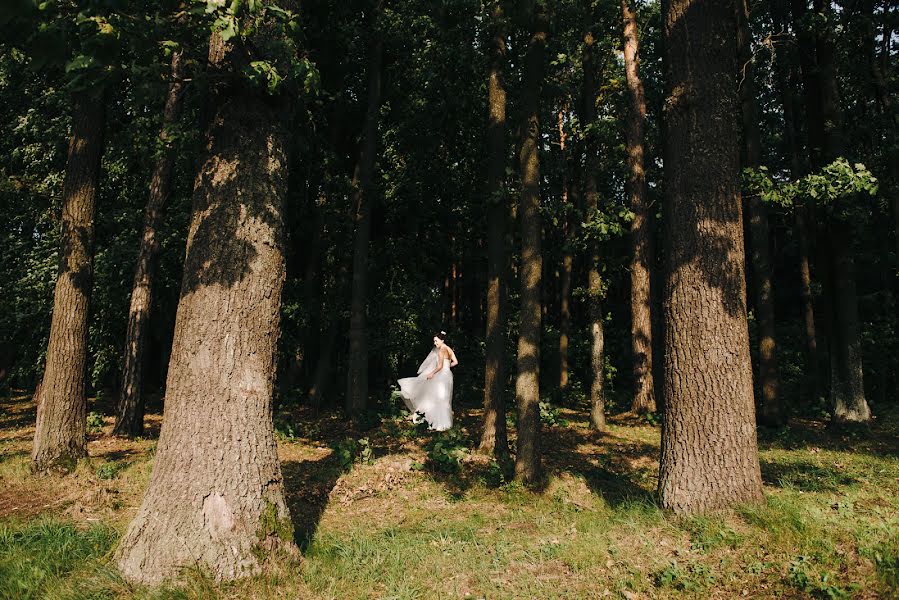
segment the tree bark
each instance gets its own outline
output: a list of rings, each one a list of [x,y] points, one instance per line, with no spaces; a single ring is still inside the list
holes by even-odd
[[[851,224],[839,215],[832,212],[827,217],[827,237],[829,244],[831,285],[829,289],[832,295],[830,336],[832,415],[836,423],[869,422],[871,415],[864,393],[861,341],[854,261],[851,244],[852,234]],[[809,127],[817,126],[823,133],[823,161],[818,168],[846,154],[839,86],[836,75],[834,36],[830,23],[833,17],[830,0],[814,0],[815,13],[825,15],[827,24],[817,28],[816,51],[820,80],[820,122]]]
[[[814,229],[814,224],[809,225],[810,211],[806,203],[802,202],[794,208],[799,251],[800,300],[806,345],[806,358],[803,396],[815,400],[822,398],[820,367],[812,287],[809,233]],[[792,49],[795,42],[791,40],[776,45],[776,63],[777,85],[783,108],[786,148],[790,161],[791,176],[795,181],[809,172],[808,160],[804,153],[801,139],[799,98],[797,92],[797,66],[795,62],[795,55]],[[790,15],[786,0],[771,0],[770,9],[776,34],[784,32]]]
[[[503,460],[509,456],[505,414],[504,384],[505,380],[503,359],[506,351],[505,316],[505,296],[506,254],[505,239],[509,209],[505,199],[504,186],[507,150],[506,145],[506,91],[505,87],[506,47],[504,17],[501,0],[497,0],[492,9],[491,24],[493,29],[488,77],[488,102],[489,118],[487,135],[488,157],[486,192],[488,205],[487,216],[487,299],[486,354],[484,394],[484,418],[479,450]]]
[[[591,356],[590,419],[592,428],[598,431],[605,431],[606,427],[604,378],[604,329],[602,303],[602,283],[600,273],[600,257],[598,239],[588,240],[588,284],[587,289],[591,338]],[[583,62],[582,117],[583,127],[589,127],[596,118],[597,76],[597,66],[595,58],[594,39],[592,33],[587,33],[584,38]],[[598,176],[599,164],[599,156],[596,135],[592,130],[586,134],[585,149],[584,197],[587,221],[595,219],[599,210]]]
[[[170,130],[178,121],[183,103],[184,87],[184,70],[181,50],[172,53],[171,70],[172,81],[169,86],[163,114],[163,126],[159,136],[163,149],[156,162],[150,185],[149,197],[144,216],[144,225],[131,294],[122,381],[113,434],[131,437],[143,435],[144,425],[144,401],[142,393],[144,353],[147,341],[147,328],[152,308],[153,285],[160,247],[157,230],[170,196],[173,182],[172,174],[175,160],[174,149],[170,143]]]
[[[769,246],[770,238],[767,207],[758,195],[750,195],[746,202],[749,214],[750,256],[758,324],[759,363],[758,378],[760,392],[758,421],[772,427],[785,423],[786,414],[778,396],[779,380],[776,352],[774,304]],[[739,61],[738,77],[740,82],[740,95],[743,130],[744,156],[744,167],[755,169],[761,165],[761,142],[755,80],[755,70],[751,47],[750,14],[748,0],[740,0],[738,4],[738,21],[737,38]]]
[[[359,157],[353,179],[354,191],[353,196],[355,233],[352,272],[352,285],[350,315],[349,344],[345,406],[347,416],[357,417],[366,409],[368,398],[368,327],[367,320],[369,243],[371,234],[372,193],[372,182],[377,144],[378,121],[381,99],[381,79],[383,43],[373,26],[369,51],[367,107]]]
[[[281,291],[285,277],[283,207],[287,178],[287,103],[223,78],[212,94],[206,144],[195,182],[192,216],[167,383],[166,410],[149,485],[142,503],[118,547],[116,560],[126,580],[153,585],[189,566],[206,570],[217,580],[231,580],[260,570],[260,554],[279,547],[295,551],[272,423],[272,401]],[[226,74],[233,63],[237,71],[245,58],[240,48],[224,43],[216,32],[210,40],[209,63],[214,74]]]
[[[886,78],[890,64],[890,49],[892,29],[885,21],[881,41],[882,48],[879,55],[875,48],[877,35],[876,31],[873,0],[863,0],[862,7],[864,14],[863,46],[869,66],[870,81],[874,99],[880,113],[887,117],[888,126],[884,142],[889,144],[887,161],[890,182],[885,191],[893,214],[897,263],[893,266],[899,283],[899,146],[895,143],[897,132],[897,117],[894,113],[894,104]],[[886,140],[893,139],[892,145]]]
[[[656,412],[656,405],[653,374],[651,269],[654,262],[654,250],[652,241],[651,218],[647,198],[644,164],[644,127],[646,115],[646,105],[643,84],[639,74],[638,42],[638,31],[635,12],[630,6],[630,0],[621,0],[624,41],[624,59],[629,109],[626,124],[626,138],[629,170],[627,188],[633,219],[631,226],[631,329],[634,396],[632,402],[632,411],[638,414]]]
[[[664,390],[666,411],[662,433],[659,490],[662,506],[678,514],[692,514],[762,499],[762,485],[758,458],[745,295],[744,250],[739,181],[736,68],[735,20],[733,3],[722,0],[669,0],[663,12],[666,59],[666,116],[664,238],[666,245]]]
[[[91,290],[95,208],[102,152],[104,144],[105,100],[85,92],[73,93],[73,121],[63,188],[59,271],[54,294],[54,305],[44,375],[36,395],[37,415],[31,462],[32,471],[43,472],[53,469],[70,470],[77,459],[86,456],[86,420],[87,406],[85,384],[87,355],[88,313]]]
[[[540,452],[539,375],[541,319],[541,287],[542,265],[541,243],[539,142],[540,138],[540,98],[549,18],[541,5],[533,6],[532,29],[526,52],[522,82],[522,107],[521,146],[519,156],[522,181],[519,210],[521,233],[521,305],[517,361],[516,397],[518,408],[518,431],[515,473],[517,479],[529,484],[538,482],[543,477]]]
[[[565,402],[569,384],[569,354],[571,323],[571,312],[570,308],[573,264],[574,229],[572,220],[573,210],[573,202],[577,195],[574,191],[576,185],[570,176],[568,152],[566,148],[567,135],[564,129],[564,120],[567,108],[559,111],[559,131],[561,162],[563,171],[562,176],[562,197],[563,205],[562,228],[562,261],[559,285],[560,338],[559,343],[559,389]]]

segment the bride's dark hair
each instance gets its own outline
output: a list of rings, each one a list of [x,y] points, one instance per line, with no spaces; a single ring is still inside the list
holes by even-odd
[[[447,335],[445,331],[440,330],[434,333],[434,337],[438,338],[445,343],[447,343]]]

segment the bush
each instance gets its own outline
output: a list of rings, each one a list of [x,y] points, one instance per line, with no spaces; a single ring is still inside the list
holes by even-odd
[[[125,467],[127,464],[116,461],[109,462],[105,462],[96,469],[96,474],[99,479],[104,480],[114,479]]]
[[[294,440],[297,436],[297,432],[294,424],[289,414],[284,413],[276,416],[273,424],[276,437],[280,440]]]
[[[435,471],[450,474],[458,474],[461,470],[462,462],[468,451],[466,442],[460,430],[454,428],[443,432],[437,432],[425,445],[425,450],[427,454],[427,460],[425,466]]]
[[[345,439],[333,445],[332,449],[337,460],[341,468],[345,471],[351,470],[353,463],[369,464],[373,461],[374,455],[373,449],[368,438],[361,438],[357,440],[350,438]]]
[[[97,433],[101,431],[104,424],[103,415],[97,412],[93,411],[88,414],[87,419],[87,429],[89,433]]]
[[[558,408],[546,401],[541,401],[539,404],[541,422],[544,426],[551,427],[556,426],[567,427],[568,422],[560,416]]]

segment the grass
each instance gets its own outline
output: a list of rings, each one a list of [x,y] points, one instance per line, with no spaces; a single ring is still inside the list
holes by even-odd
[[[899,414],[882,416],[869,433],[833,432],[814,420],[794,420],[788,432],[762,432],[759,442],[766,501],[715,514],[677,520],[659,509],[653,495],[657,472],[659,428],[624,415],[612,419],[609,433],[601,436],[588,431],[586,413],[562,408],[555,425],[546,429],[547,487],[535,493],[507,480],[498,464],[469,452],[478,414],[471,410],[458,433],[438,439],[416,431],[397,418],[360,433],[332,416],[315,419],[300,409],[278,413],[285,431],[278,444],[296,538],[302,550],[301,560],[272,559],[264,574],[240,582],[217,584],[196,570],[186,570],[177,585],[152,589],[133,587],[120,579],[110,559],[115,543],[137,507],[149,477],[159,416],[151,414],[149,438],[130,442],[110,437],[111,418],[101,418],[89,442],[90,456],[65,478],[32,478],[28,472],[28,399],[9,399],[0,409],[14,425],[0,426],[0,598],[488,598],[899,598]],[[368,444],[347,444],[347,436]]]

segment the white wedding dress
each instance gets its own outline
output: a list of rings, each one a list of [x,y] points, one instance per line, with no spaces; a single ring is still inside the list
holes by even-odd
[[[400,393],[407,407],[413,414],[413,421],[420,422],[421,417],[416,413],[422,413],[432,430],[443,431],[452,427],[453,421],[451,402],[453,389],[453,378],[449,359],[444,359],[442,368],[429,380],[426,376],[435,369],[439,361],[438,350],[434,347],[419,368],[417,376],[399,379]]]

